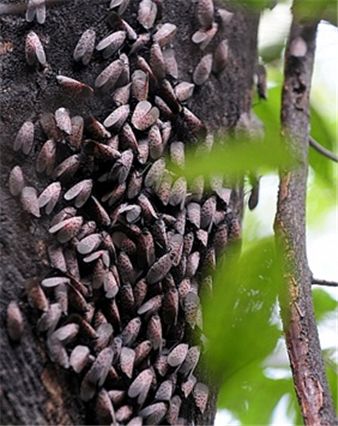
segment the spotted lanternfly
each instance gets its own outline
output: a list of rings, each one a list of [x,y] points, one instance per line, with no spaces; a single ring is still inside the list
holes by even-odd
[[[123,405],[123,406],[119,408],[116,412],[116,421],[120,424],[127,422],[131,417],[133,413],[133,409],[132,406],[128,405]]]
[[[183,102],[189,99],[193,94],[194,89],[195,85],[191,83],[187,82],[182,82],[175,86],[175,92],[177,99],[181,102]]]
[[[97,398],[96,396],[95,411],[97,416],[98,424],[116,424],[116,420],[117,420],[113,405],[108,393],[105,389],[101,389],[98,393]]]
[[[87,373],[84,379],[85,380],[93,384],[97,384],[101,387],[105,381],[112,363],[113,357],[113,350],[110,348],[104,348],[97,356],[97,357],[89,371]]]
[[[155,350],[159,349],[161,352],[163,342],[162,339],[162,327],[161,320],[159,316],[160,315],[155,314],[148,321],[146,334],[148,339],[152,344],[154,350]]]
[[[198,311],[200,303],[200,300],[198,296],[194,291],[190,291],[185,297],[183,301],[183,309],[185,314],[185,318],[187,322],[191,327],[193,329],[195,328],[196,324]]]
[[[70,248],[66,248],[64,251],[65,258],[67,266],[67,272],[74,278],[79,280],[80,278],[79,265],[78,263],[76,254],[74,250]]]
[[[66,345],[74,340],[79,331],[79,325],[74,323],[70,323],[60,328],[59,328],[52,333],[51,336],[53,339],[57,339],[59,341],[64,345]]]
[[[128,104],[130,97],[131,91],[131,87],[132,83],[128,83],[128,84],[118,88],[113,92],[112,97],[113,100],[117,106],[120,106]]]
[[[186,177],[179,177],[174,183],[171,189],[170,197],[169,199],[169,203],[173,206],[175,206],[180,205],[182,209],[184,204],[185,203],[187,191],[187,182],[185,178]]]
[[[44,0],[28,0],[27,8],[25,16],[26,22],[32,22],[36,16],[36,19],[39,24],[43,24],[45,23],[46,15],[46,1]]]
[[[62,180],[62,181],[71,179],[75,174],[79,168],[80,166],[80,158],[78,154],[75,154],[67,158],[62,162],[54,169],[53,176],[54,178],[58,178]]]
[[[146,176],[144,181],[145,187],[155,187],[155,188],[159,185],[160,181],[165,169],[165,161],[162,157],[153,163],[148,172]]]
[[[7,316],[6,320],[7,326],[7,331],[10,339],[14,342],[18,342],[21,340],[23,333],[23,319],[21,311],[18,305],[15,301],[11,301],[8,305],[7,310]]]
[[[55,163],[56,157],[56,143],[53,139],[49,139],[49,140],[45,142],[40,151],[37,157],[36,164],[36,169],[38,173],[43,173],[44,171],[47,175],[51,175],[53,171]]]
[[[212,24],[214,16],[214,7],[213,0],[198,0],[198,1],[196,9],[196,15],[199,23],[202,28],[209,28]]]
[[[70,279],[66,277],[60,277],[59,276],[55,277],[47,278],[41,281],[41,285],[44,287],[49,288],[55,287],[61,284],[68,284],[70,283]]]
[[[147,274],[146,279],[149,284],[154,284],[162,280],[165,275],[169,272],[172,266],[173,262],[173,257],[171,253],[168,253],[161,257],[152,265]]]
[[[78,252],[83,255],[88,254],[97,249],[100,245],[102,241],[102,235],[98,233],[94,233],[82,239],[76,246]]]
[[[193,82],[197,85],[201,85],[205,83],[208,79],[210,75],[212,68],[213,59],[212,54],[208,54],[204,56],[203,56],[200,61],[197,65],[193,73]]]
[[[136,283],[133,290],[135,302],[135,306],[136,308],[140,306],[143,302],[146,296],[148,287],[146,282],[144,278]]]
[[[199,30],[193,35],[192,40],[194,43],[198,44],[201,50],[205,50],[206,48],[211,42],[215,36],[218,30],[218,24],[214,22],[213,22],[212,26],[208,29],[201,29]]]
[[[63,344],[56,338],[51,335],[47,339],[47,346],[50,359],[55,362],[64,368],[67,369],[69,368],[69,358],[66,350]]]
[[[147,358],[151,351],[152,347],[151,343],[149,340],[145,340],[137,345],[135,349],[135,360],[134,362],[136,367],[139,365]]]
[[[65,89],[66,89],[75,95],[77,94],[80,95],[89,96],[94,93],[94,91],[92,87],[82,82],[66,76],[62,75],[57,75],[56,78],[58,83]]]
[[[181,389],[186,399],[190,395],[197,381],[196,377],[192,375],[190,375],[186,381],[181,383]]]
[[[166,72],[166,67],[163,55],[163,53],[159,44],[157,43],[153,43],[150,50],[150,65],[151,67],[153,72],[157,79],[161,80],[165,78]]]
[[[173,367],[179,367],[184,361],[187,355],[189,347],[187,344],[182,343],[182,344],[177,345],[168,355],[167,361],[170,366]]]
[[[37,309],[42,311],[45,312],[47,311],[49,307],[49,303],[44,292],[40,286],[39,280],[35,279],[31,279],[25,282],[25,288],[28,298],[30,305]]]
[[[120,358],[120,366],[121,370],[128,378],[132,378],[134,366],[135,356],[135,352],[134,350],[127,347],[123,347],[121,351]]]
[[[178,423],[178,418],[182,402],[182,401],[179,395],[175,395],[170,399],[169,403],[169,407],[168,412],[166,416],[166,419],[170,425],[177,425]]]
[[[175,36],[177,29],[176,25],[170,23],[166,23],[162,25],[161,25],[153,37],[154,41],[158,43],[161,47],[163,47],[171,42]]]
[[[219,8],[218,7],[217,12],[220,18],[222,24],[225,26],[230,22],[234,14],[223,8]]]
[[[213,61],[213,71],[217,74],[221,73],[225,68],[228,60],[229,53],[228,42],[227,40],[222,40],[218,45],[215,51]]]
[[[69,201],[75,199],[74,202],[75,207],[78,208],[82,207],[87,201],[90,197],[93,185],[93,183],[92,179],[86,179],[84,180],[79,182],[70,188],[64,195],[65,200]]]
[[[163,322],[169,326],[175,326],[177,322],[179,307],[179,295],[177,290],[175,287],[170,289],[164,294],[162,310]]]
[[[103,123],[105,127],[110,128],[112,128],[117,131],[121,128],[127,119],[130,112],[130,108],[128,104],[127,105],[123,105],[117,108],[105,119]]]
[[[149,266],[153,264],[156,261],[154,240],[152,234],[146,229],[144,229],[138,240],[138,246],[140,253],[140,255],[144,264]]]
[[[139,5],[138,12],[138,16],[137,18],[139,22],[146,30],[150,30],[154,25],[156,19],[157,13],[157,6],[155,2],[151,0],[142,0]]]
[[[37,194],[37,192],[35,188],[26,186],[22,190],[20,197],[21,204],[23,209],[34,216],[38,218],[40,217],[40,212],[38,199]]]
[[[203,414],[206,408],[207,403],[209,394],[209,390],[207,386],[205,384],[198,382],[195,386],[193,390],[193,396],[195,403],[197,407],[201,412]]]
[[[128,7],[130,0],[111,0],[110,6],[110,10],[111,9],[119,8],[118,9],[117,11],[119,15],[122,15]]]
[[[135,70],[132,75],[132,96],[138,100],[139,101],[143,101],[147,100],[148,96],[149,86],[149,75],[143,71],[141,70]]]
[[[108,323],[104,323],[99,326],[96,331],[97,335],[97,337],[95,343],[95,351],[99,351],[107,347],[109,344],[113,335],[113,329],[112,325]]]
[[[108,393],[109,396],[114,405],[116,405],[116,406],[121,404],[125,398],[126,394],[126,392],[121,390],[110,390]]]
[[[124,31],[116,31],[108,36],[101,40],[96,47],[96,50],[104,52],[103,53],[103,57],[106,59],[111,56],[119,50],[123,45],[126,39],[126,32]]]
[[[248,206],[250,210],[253,210],[257,207],[259,199],[259,191],[260,185],[259,178],[252,176],[251,179],[252,188],[250,194],[248,202]]]
[[[96,79],[95,82],[95,87],[99,89],[99,88],[112,89],[118,80],[121,75],[124,66],[122,60],[118,59],[114,61],[103,70]]]
[[[64,243],[69,241],[77,235],[83,223],[83,218],[80,216],[75,216],[65,220],[58,223],[50,228],[49,232],[53,234],[57,234],[57,238],[60,243]]]
[[[32,66],[38,64],[38,63],[45,67],[46,63],[46,57],[44,49],[40,40],[38,36],[34,31],[30,31],[26,37],[25,48],[25,54],[26,60],[28,65]]]
[[[21,127],[16,136],[15,139],[13,146],[14,151],[18,151],[20,150],[26,155],[28,155],[31,151],[33,146],[34,140],[34,124],[30,121],[26,121]]]
[[[93,29],[87,29],[81,36],[75,48],[73,53],[73,57],[74,61],[78,62],[82,62],[83,65],[88,65],[92,57],[94,51],[96,34]]]
[[[20,166],[17,166],[13,167],[10,173],[8,181],[9,189],[10,193],[15,197],[20,195],[24,187],[24,179],[21,167]]]
[[[165,355],[161,353],[160,352],[154,363],[154,367],[155,369],[161,377],[163,377],[167,374],[169,367],[168,363],[167,362],[167,355]]]
[[[121,335],[123,342],[125,346],[129,346],[133,344],[137,338],[140,331],[141,325],[141,319],[138,317],[136,317],[131,320],[130,320],[126,326],[123,330]]]
[[[213,243],[216,253],[218,256],[222,253],[226,246],[228,241],[228,228],[226,224],[221,224],[217,229],[217,231],[214,237]]]
[[[158,312],[162,305],[162,296],[158,295],[150,299],[144,304],[138,308],[137,313],[139,315],[145,315],[145,318],[148,318],[149,316],[154,314]]]
[[[182,115],[185,123],[190,132],[194,135],[196,135],[205,130],[205,127],[201,120],[191,112],[188,108],[184,107],[183,107],[182,111]]]
[[[167,412],[167,406],[164,402],[160,402],[148,406],[144,408],[139,412],[140,416],[147,419],[147,424],[151,425],[151,424],[155,425],[156,424],[161,424],[161,421]]]
[[[173,48],[168,48],[163,51],[163,55],[165,66],[166,74],[170,75],[172,78],[177,79],[178,77],[178,67],[175,55],[175,52]]]
[[[201,211],[201,228],[205,229],[206,227],[210,231],[211,228],[213,223],[213,219],[216,211],[216,198],[213,196],[206,200],[202,206]]]
[[[198,346],[194,346],[189,349],[189,350],[185,359],[179,370],[179,372],[185,375],[186,376],[191,376],[191,375],[194,371],[194,370],[198,363],[200,356],[201,351],[199,347]]]
[[[143,421],[142,417],[138,416],[133,418],[127,423],[127,426],[142,426],[143,422]]]
[[[54,291],[55,299],[60,306],[63,314],[66,315],[68,314],[68,286],[64,283],[62,283],[55,287],[54,286]]]
[[[58,245],[54,244],[52,244],[48,246],[48,250],[49,260],[52,267],[53,268],[60,270],[60,271],[65,273],[67,270],[66,262],[62,248]]]
[[[145,130],[151,126],[156,122],[159,117],[159,111],[156,107],[152,107],[151,103],[147,101],[140,101],[136,106],[132,116],[131,121],[134,127],[139,130]]]
[[[145,369],[136,377],[129,387],[128,391],[128,395],[130,398],[134,398],[138,397],[137,402],[141,405],[143,404],[147,397],[154,375],[153,371],[150,369]]]
[[[169,379],[170,380],[166,380],[163,382],[161,384],[157,390],[155,396],[155,400],[160,401],[168,401],[170,400],[174,389],[174,385],[173,381]]]
[[[51,304],[47,312],[44,313],[40,318],[37,325],[39,332],[46,332],[52,333],[55,329],[60,319],[62,314],[62,310],[60,304],[58,303],[54,303],[52,304]]]
[[[257,93],[260,99],[262,99],[266,100],[267,98],[267,72],[265,66],[262,64],[258,64],[256,67],[255,73],[256,79],[256,85]]]
[[[290,55],[297,58],[301,58],[305,56],[307,52],[307,45],[304,39],[300,36],[297,36],[290,44],[289,51]]]
[[[49,215],[54,209],[59,199],[61,191],[61,186],[60,182],[53,182],[53,183],[46,187],[42,193],[40,195],[38,199],[39,207],[40,209],[44,207],[45,207],[46,214]]]
[[[188,232],[190,233],[185,234],[183,240],[183,253],[185,256],[189,256],[192,250],[192,249],[194,242],[195,239],[194,234],[193,232]],[[196,233],[197,234],[198,230]]]

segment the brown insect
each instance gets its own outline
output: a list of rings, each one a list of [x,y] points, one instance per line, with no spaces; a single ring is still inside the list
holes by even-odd
[[[20,197],[21,204],[23,209],[34,216],[38,218],[40,217],[40,212],[38,199],[37,194],[37,192],[35,188],[26,186],[22,190]]]
[[[19,130],[15,138],[13,146],[14,151],[18,151],[20,150],[26,155],[28,155],[31,151],[33,146],[34,140],[34,124],[30,121],[25,121]]]
[[[10,173],[8,181],[9,189],[10,193],[15,197],[20,195],[24,187],[24,179],[22,170],[20,166],[17,166],[13,167]]]
[[[47,62],[45,52],[42,44],[38,36],[34,31],[30,31],[26,37],[25,48],[25,55],[27,64],[31,66],[39,64],[45,66]]]
[[[214,16],[214,7],[213,0],[198,0],[197,4],[196,13],[197,18],[201,27],[204,28],[209,28],[212,24]]]
[[[193,390],[195,385],[197,381],[196,377],[192,375],[190,375],[186,381],[182,382],[181,387],[181,389],[186,399],[190,395]]]
[[[172,367],[179,367],[184,361],[187,355],[189,347],[187,344],[183,343],[178,345],[168,354],[167,363]]]
[[[120,366],[121,370],[128,378],[132,378],[134,366],[135,356],[135,352],[134,350],[127,347],[123,347],[121,351],[120,358]]]
[[[92,179],[86,179],[79,182],[70,188],[64,195],[65,200],[69,201],[74,199],[74,204],[76,208],[80,208],[81,207],[86,203],[90,196],[92,191],[93,183]]]
[[[51,304],[47,312],[44,313],[40,318],[38,322],[37,327],[40,332],[48,332],[50,333],[54,331],[60,319],[62,314],[62,310],[60,304],[58,303],[55,303]]]
[[[23,319],[21,311],[18,305],[15,301],[11,301],[7,307],[7,318],[6,318],[8,337],[14,342],[19,342],[22,338],[24,327],[23,323]]]
[[[128,83],[128,84],[118,88],[113,92],[112,97],[113,100],[117,106],[125,105],[128,104],[130,97],[131,91],[131,87],[132,83]]]
[[[56,142],[52,139],[50,139],[45,142],[40,151],[37,157],[36,164],[36,169],[38,173],[43,173],[44,171],[47,175],[51,175],[53,171],[55,163],[56,157]]]
[[[209,390],[207,386],[205,384],[198,382],[195,386],[193,390],[193,396],[195,403],[197,407],[201,412],[203,414],[206,408],[207,402],[208,402]]]
[[[203,56],[200,61],[197,65],[193,73],[193,82],[197,85],[201,85],[205,83],[208,79],[210,75],[212,69],[213,59],[212,54],[208,54],[204,56]]]
[[[88,96],[93,95],[94,91],[92,87],[78,80],[62,75],[57,75],[56,77],[57,81],[63,88],[68,90],[76,95],[76,94],[81,95]]]
[[[142,0],[139,5],[138,12],[138,16],[137,18],[140,24],[147,30],[151,29],[154,25],[157,15],[157,5],[154,1],[150,0]]]
[[[74,216],[74,217],[64,220],[51,227],[48,231],[52,234],[57,234],[57,238],[60,243],[64,243],[69,241],[77,235],[83,223],[83,218],[80,216]]]
[[[46,1],[44,0],[28,0],[27,8],[26,11],[25,18],[27,22],[32,22],[36,16],[36,19],[39,24],[43,24],[45,23],[46,15]]]
[[[162,327],[161,320],[159,316],[160,315],[155,314],[149,319],[147,327],[147,331],[146,334],[148,339],[152,344],[154,350],[155,350],[159,349],[161,353],[163,341],[162,340]]]
[[[128,392],[128,396],[131,398],[138,398],[137,401],[139,405],[143,404],[147,397],[154,375],[153,371],[150,369],[145,369],[136,377],[129,387]]]
[[[121,407],[116,411],[116,421],[120,423],[124,423],[129,420],[133,413],[133,409],[132,406],[128,405],[125,405]]]
[[[159,117],[159,112],[158,108],[152,106],[151,102],[146,101],[142,101],[137,104],[135,108],[132,116],[131,121],[134,127],[138,130],[145,130],[154,124]]]
[[[165,65],[166,74],[170,75],[172,78],[177,79],[178,77],[178,67],[175,55],[175,53],[174,49],[170,48],[166,48],[163,52],[163,56]]]
[[[124,43],[126,39],[126,32],[124,31],[116,31],[108,36],[101,40],[96,47],[97,52],[98,51],[102,51],[104,59],[105,58],[106,59],[113,55],[121,48],[122,48]]]
[[[43,192],[40,195],[38,199],[40,209],[44,207],[47,215],[51,214],[51,213],[54,209],[59,199],[61,191],[61,186],[60,182],[53,182],[45,188]]]
[[[113,128],[115,130],[119,130],[123,125],[127,119],[130,112],[130,108],[128,104],[127,105],[123,105],[117,108],[105,119],[103,123],[105,127],[109,128]]]
[[[103,70],[96,79],[95,82],[95,87],[99,89],[101,88],[105,90],[112,89],[115,85],[122,73],[124,65],[120,58],[114,61]]]
[[[121,335],[123,342],[125,346],[129,346],[132,345],[138,336],[141,326],[141,321],[139,317],[136,317],[131,320],[130,320],[126,326],[123,330]]]
[[[161,420],[163,419],[167,412],[167,406],[164,402],[160,402],[148,406],[144,408],[139,412],[140,416],[146,418],[147,420],[147,424],[161,424]]]
[[[181,396],[175,395],[170,399],[169,403],[169,407],[168,412],[166,416],[166,419],[170,425],[174,425],[178,424],[178,418],[182,402],[182,401],[180,397]]]
[[[153,37],[154,41],[158,43],[161,47],[163,47],[168,44],[172,41],[176,34],[177,29],[176,25],[170,23],[166,23],[162,25],[161,25]]]
[[[174,389],[174,385],[173,381],[169,379],[162,382],[157,390],[154,398],[158,401],[168,401],[170,400]]]
[[[78,154],[75,154],[67,158],[62,162],[55,168],[53,173],[53,177],[61,180],[64,181],[70,180],[75,174],[79,168],[80,166],[80,158]]]

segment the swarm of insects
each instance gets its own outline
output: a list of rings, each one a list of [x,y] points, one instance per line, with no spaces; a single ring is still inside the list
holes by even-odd
[[[173,45],[177,29],[174,24],[160,21],[161,1],[143,0],[139,2],[137,31],[121,17],[130,1],[114,0],[110,3],[117,30],[97,42],[95,28],[85,29],[77,43],[71,59],[85,67],[93,60],[94,52],[106,60],[101,72],[94,79],[94,87],[65,75],[56,75],[57,82],[64,90],[89,97],[110,94],[114,107],[106,117],[78,116],[61,105],[56,111],[43,113],[36,122],[26,121],[18,131],[12,148],[28,156],[37,151],[34,161],[37,174],[49,181],[40,193],[26,182],[22,169],[17,164],[9,174],[9,190],[27,213],[47,224],[50,237],[48,244],[50,273],[39,280],[30,280],[26,288],[30,304],[41,313],[37,328],[45,338],[50,359],[64,368],[72,370],[79,378],[79,395],[82,400],[93,402],[98,424],[184,424],[184,407],[192,404],[202,413],[206,410],[209,392],[206,385],[197,381],[195,373],[203,347],[200,337],[204,329],[199,295],[202,282],[212,288],[212,276],[218,255],[222,253],[229,238],[238,237],[239,227],[229,208],[231,190],[216,176],[207,191],[202,176],[190,183],[176,171],[184,168],[186,151],[190,140],[200,138],[205,149],[210,150],[214,139],[203,123],[186,105],[196,86],[204,84],[213,72],[217,75],[225,69],[228,52],[227,41],[221,41],[211,53],[204,53],[219,28],[232,18],[232,13],[215,9],[212,0],[198,0],[196,7],[196,18],[200,28],[191,40],[203,49],[203,55],[196,65],[191,81],[180,81]],[[30,31],[26,39],[26,60],[30,66],[45,67],[47,60],[39,35]],[[44,1],[29,0],[25,19],[43,24],[47,15]],[[9,332],[14,340],[19,340],[20,329],[12,327],[19,313],[12,304],[9,309]],[[37,147],[35,135],[39,131],[44,133],[44,142]],[[185,129],[186,139],[182,141],[178,135],[179,125]],[[176,166],[175,172],[170,169],[169,162]]]

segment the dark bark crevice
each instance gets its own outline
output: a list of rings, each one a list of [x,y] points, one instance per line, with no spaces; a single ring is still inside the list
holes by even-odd
[[[0,36],[0,51],[0,128],[1,150],[1,251],[2,268],[1,281],[1,424],[34,424],[38,425],[55,424],[66,425],[87,423],[84,404],[78,399],[78,384],[72,374],[54,366],[47,358],[43,341],[36,334],[35,326],[37,317],[28,304],[23,288],[26,280],[33,277],[42,278],[49,270],[46,251],[46,244],[48,239],[47,222],[37,221],[22,211],[18,202],[10,196],[7,185],[8,173],[16,163],[22,166],[27,183],[41,191],[48,182],[35,174],[34,164],[35,152],[27,158],[13,152],[12,147],[15,134],[25,120],[37,121],[42,112],[52,112],[60,106],[68,107],[72,114],[94,115],[99,119],[105,118],[111,110],[111,99],[94,97],[90,102],[80,103],[77,99],[65,97],[56,82],[55,76],[60,73],[80,80],[92,85],[96,77],[105,66],[99,57],[86,68],[73,67],[72,52],[82,32],[90,26],[94,26],[99,40],[111,31],[102,17],[107,13],[107,2],[85,2],[87,7],[82,7],[83,2],[75,1],[48,9],[46,23],[42,26],[25,22],[23,16],[0,16],[1,31]],[[241,113],[250,111],[253,74],[256,61],[256,49],[257,17],[243,11],[237,13],[227,27],[220,30],[210,49],[214,48],[221,39],[228,38],[230,50],[228,66],[220,77],[212,76],[208,82],[196,91],[188,105],[212,130],[233,128]],[[202,55],[201,51],[190,40],[192,34],[197,28],[191,1],[165,1],[163,21],[174,22],[178,27],[175,47],[181,80],[191,81],[191,73]],[[29,30],[36,30],[45,46],[48,64],[45,70],[32,70],[27,67],[24,57],[24,39]],[[24,314],[25,331],[21,344],[14,345],[9,341],[5,329],[5,310],[10,300],[17,300]],[[216,404],[216,394],[212,393],[207,412],[197,419],[198,424],[213,424]],[[240,189],[233,194],[232,206],[236,216],[241,216],[243,195]],[[35,150],[42,145],[43,140],[38,131]],[[136,14],[134,10],[128,17],[129,21],[134,22]]]

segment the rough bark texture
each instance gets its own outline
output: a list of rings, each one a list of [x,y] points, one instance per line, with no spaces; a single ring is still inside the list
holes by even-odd
[[[285,274],[287,289],[282,289],[281,304],[285,336],[296,390],[305,424],[310,425],[333,425],[335,421],[331,398],[327,384],[313,308],[311,290],[311,273],[309,269],[306,253],[305,221],[306,215],[305,208],[308,166],[309,98],[314,57],[317,24],[303,25],[293,22],[285,58],[285,69],[282,105],[282,123],[285,140],[296,162],[296,167],[291,171],[285,171],[281,173],[277,213],[275,223],[276,234],[283,250],[286,270]]]
[[[49,269],[46,259],[45,242],[47,235],[45,227],[23,212],[18,202],[9,195],[7,184],[8,173],[16,163],[22,165],[27,182],[39,190],[46,186],[46,181],[36,176],[33,163],[34,152],[23,163],[21,155],[13,152],[12,147],[14,135],[25,120],[36,121],[42,111],[52,112],[60,106],[68,107],[72,114],[92,114],[101,121],[111,110],[111,101],[107,98],[96,97],[86,104],[65,96],[57,85],[55,76],[60,73],[92,84],[103,68],[102,60],[98,58],[85,68],[77,68],[72,61],[72,52],[81,33],[90,26],[96,28],[98,40],[110,32],[109,26],[102,19],[107,13],[107,2],[75,1],[47,10],[47,22],[42,27],[36,23],[28,24],[22,16],[0,16],[0,105],[1,171],[1,248],[2,252],[1,321],[1,424],[57,424],[61,425],[89,423],[84,406],[76,395],[78,386],[72,374],[54,366],[47,358],[43,341],[36,335],[34,327],[37,318],[27,303],[23,288],[25,280],[35,276],[41,278]],[[229,39],[230,55],[227,67],[220,77],[212,76],[205,85],[198,89],[188,106],[212,129],[233,127],[241,113],[250,111],[252,81],[256,56],[257,17],[241,11],[236,13],[230,24],[219,32],[209,50],[225,37]],[[165,2],[163,22],[169,20],[179,26],[175,43],[180,79],[190,81],[192,72],[201,56],[201,51],[191,41],[191,35],[197,28],[192,1],[187,0]],[[43,71],[35,71],[28,68],[24,59],[24,37],[30,29],[37,32],[46,48],[48,67]],[[24,312],[25,332],[20,344],[14,345],[8,339],[5,329],[5,308],[10,300],[16,300]],[[199,424],[212,424],[215,413],[216,397],[214,393],[205,415],[197,420]],[[240,216],[242,205],[242,193],[240,189],[233,197],[233,207],[236,215]],[[134,22],[136,4],[133,1],[132,12],[126,15]],[[41,146],[42,140],[38,140],[35,147]]]

